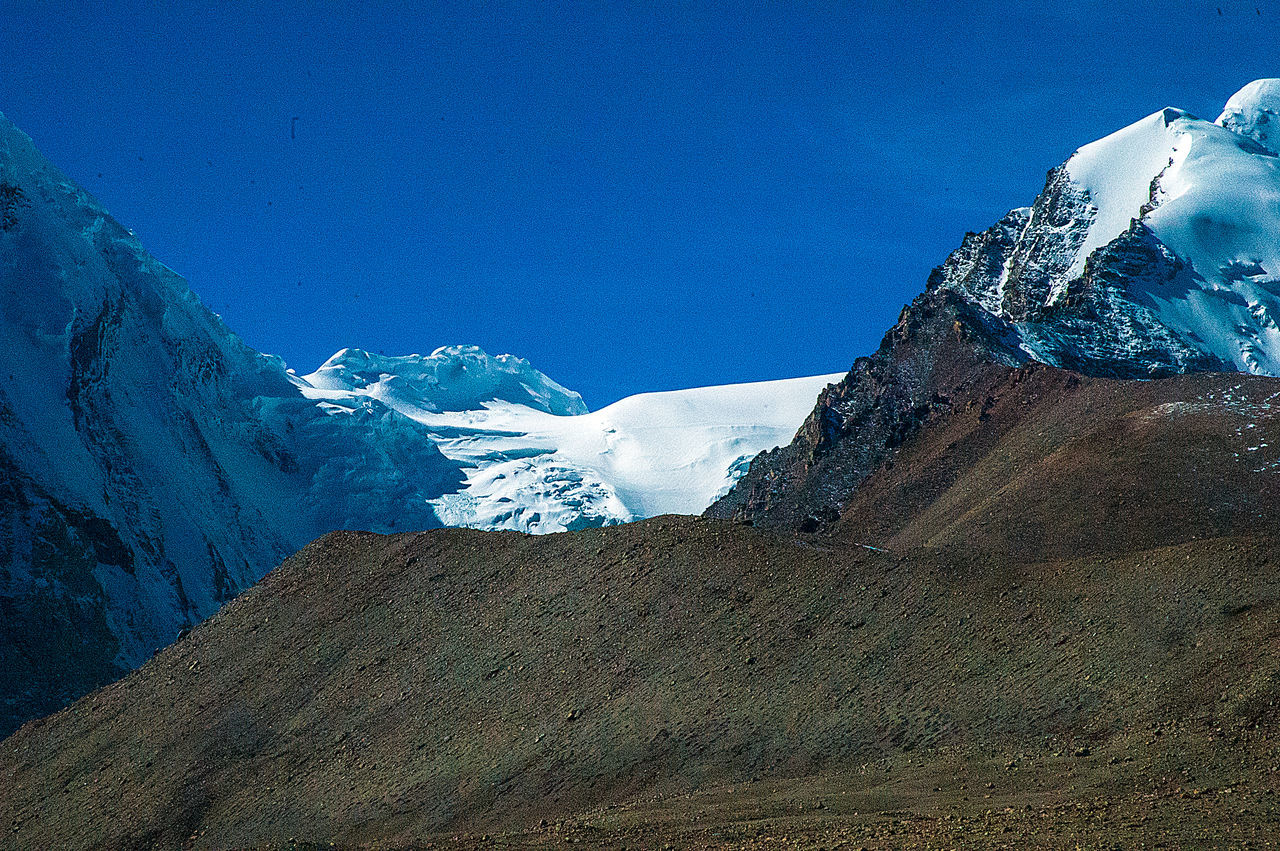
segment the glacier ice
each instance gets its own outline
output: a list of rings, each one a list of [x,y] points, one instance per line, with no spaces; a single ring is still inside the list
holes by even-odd
[[[1280,153],[1280,79],[1268,78],[1251,82],[1230,98],[1216,122],[1220,126],[1253,139],[1273,153]]]
[[[744,460],[789,441],[823,387],[843,374],[640,394],[588,414],[577,394],[566,391],[523,361],[509,356],[491,358],[475,347],[448,347],[424,358],[384,358],[347,348],[316,372],[298,379],[304,393],[336,412],[358,412],[369,399],[380,401],[427,430],[444,455],[459,464],[467,480],[431,503],[446,525],[543,533],[624,522],[665,513],[698,513],[724,492],[744,470]],[[440,386],[420,376],[455,375],[449,392],[466,398],[467,406],[441,404]],[[491,377],[494,361],[520,376],[518,387],[496,388]],[[345,366],[336,379],[334,364],[374,364],[353,379]],[[440,367],[460,359],[472,365],[466,373]],[[424,371],[422,363],[436,358]]]
[[[360,391],[361,395],[384,400],[400,400],[400,405],[428,411],[471,411],[490,401],[503,401],[556,415],[586,414],[587,409],[580,395],[563,387],[532,367],[528,361],[509,354],[490,356],[478,347],[457,345],[438,348],[428,356],[413,355],[388,357],[350,348],[340,350],[314,372],[302,377],[300,381],[309,388],[347,392]]]

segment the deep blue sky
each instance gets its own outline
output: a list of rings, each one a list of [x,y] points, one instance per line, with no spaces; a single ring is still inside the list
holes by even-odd
[[[458,342],[521,355],[597,407],[633,392],[844,370],[869,350],[962,235],[1033,199],[1048,171],[1078,146],[1169,104],[1214,118],[1227,97],[1251,78],[1280,75],[1280,0],[1184,2],[836,3],[239,3],[77,3],[0,0],[0,106],[64,172],[87,188],[251,344],[307,372],[343,345],[404,354]]]

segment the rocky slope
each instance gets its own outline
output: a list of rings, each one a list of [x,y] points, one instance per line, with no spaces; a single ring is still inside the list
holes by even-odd
[[[1280,109],[1280,80],[1260,80],[1233,95],[1216,123],[1169,107],[1082,149],[1049,173],[1043,191],[1030,208],[1015,209],[982,234],[968,234],[960,247],[930,276],[925,293],[908,306],[875,355],[859,360],[843,381],[825,393],[790,446],[761,457],[735,489],[707,513],[794,528],[829,522],[839,515],[863,478],[891,456],[897,443],[968,387],[975,364],[1039,362],[1094,376],[1145,378],[1207,370],[1280,375],[1280,166],[1271,129]]]
[[[954,397],[973,393],[974,386],[987,380],[993,364],[1014,365],[1028,362],[1011,325],[951,290],[936,290],[926,293],[905,309],[874,355],[858,359],[849,374],[820,394],[817,404],[789,445],[759,454],[733,488],[704,513],[710,517],[746,520],[766,526],[814,531],[838,518],[844,504],[869,474],[890,459],[899,446],[925,424],[952,411]]]
[[[900,847],[907,840],[1055,846],[1067,835],[1077,841],[1205,843],[1230,823],[1233,836],[1262,840],[1276,829],[1280,633],[1273,615],[1280,593],[1276,560],[1280,380],[1215,373],[1143,382],[1086,378],[1048,367],[988,365],[971,389],[899,444],[894,460],[866,481],[855,509],[823,536],[781,535],[724,522],[680,517],[544,537],[452,530],[390,536],[340,532],[313,544],[137,672],[0,742],[0,823],[16,845],[248,847],[277,843],[413,845],[430,842],[528,847],[578,841],[649,847],[656,838],[685,847],[794,844]]]

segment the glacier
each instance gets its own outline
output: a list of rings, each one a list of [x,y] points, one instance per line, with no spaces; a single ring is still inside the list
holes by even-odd
[[[523,360],[509,355],[491,357],[472,345],[439,348],[429,356],[385,357],[350,348],[338,352],[315,372],[296,379],[303,393],[334,415],[355,416],[368,401],[382,403],[425,429],[445,456],[459,464],[467,478],[459,488],[430,501],[445,525],[545,533],[620,523],[667,513],[698,513],[728,490],[758,453],[789,442],[824,387],[842,378],[841,374],[638,394],[589,414],[579,395],[556,384]]]

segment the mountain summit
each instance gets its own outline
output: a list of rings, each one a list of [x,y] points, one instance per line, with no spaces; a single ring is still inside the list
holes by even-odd
[[[405,403],[431,412],[479,410],[488,402],[505,402],[559,416],[582,415],[588,410],[580,395],[563,387],[532,367],[528,361],[508,354],[491,356],[476,346],[448,346],[437,349],[429,356],[416,355],[388,357],[350,348],[343,349],[332,356],[316,371],[298,381],[301,387],[344,392],[360,392],[366,396]]]
[[[1013,210],[985,233],[970,236],[930,280],[930,289],[953,289],[1013,327],[1018,349],[1029,359],[1093,374],[1138,377],[1201,370],[1235,370],[1257,374],[1280,375],[1280,166],[1270,134],[1280,99],[1280,80],[1260,80],[1233,96],[1216,124],[1168,107],[1079,150],[1049,174],[1044,190],[1031,207]]]
[[[1036,362],[1098,377],[1151,378],[1206,370],[1280,376],[1280,159],[1274,150],[1280,79],[1254,81],[1231,98],[1217,123],[1168,107],[1081,149],[1048,173],[1044,189],[1031,206],[1012,210],[985,232],[967,234],[959,248],[930,275],[926,291],[907,307],[874,356],[860,359],[840,383],[826,391],[791,445],[754,461],[748,475],[708,514],[810,528],[836,519],[859,484],[918,428],[953,410],[953,400],[985,379],[990,363],[1012,366]]]
[[[1274,153],[1280,154],[1280,79],[1268,78],[1255,81],[1246,86],[1230,98],[1216,123],[1234,132],[1250,137]]]

